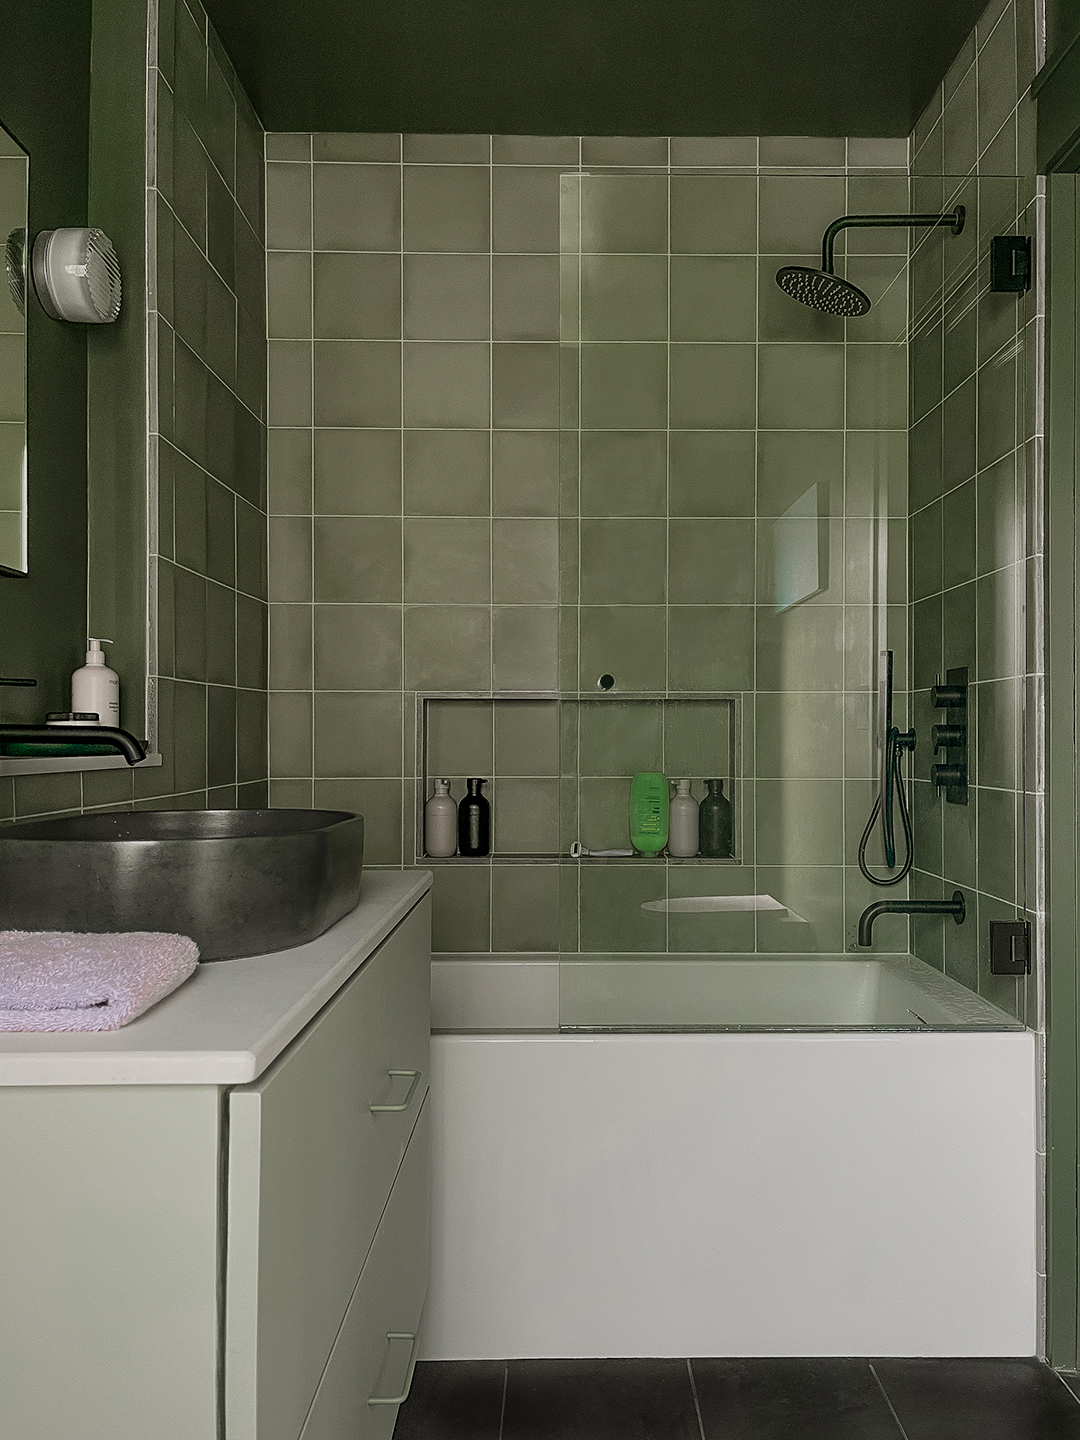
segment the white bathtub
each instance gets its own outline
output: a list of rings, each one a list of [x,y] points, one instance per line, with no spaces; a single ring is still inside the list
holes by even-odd
[[[433,965],[435,1030],[432,1059],[434,1122],[434,1267],[422,1344],[426,1358],[742,1355],[1030,1355],[1036,1352],[1036,1160],[1034,1036],[999,1011],[911,958],[783,959],[514,958],[438,957]]]

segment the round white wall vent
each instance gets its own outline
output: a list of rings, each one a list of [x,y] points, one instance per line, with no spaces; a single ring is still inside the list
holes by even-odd
[[[32,269],[35,289],[43,308],[54,319],[83,323],[111,323],[118,317],[121,305],[121,283],[120,268],[112,242],[102,230],[94,228],[63,228],[39,233],[34,241]]]

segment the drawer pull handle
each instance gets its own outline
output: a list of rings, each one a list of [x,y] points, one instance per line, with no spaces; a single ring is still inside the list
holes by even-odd
[[[392,1342],[396,1340],[407,1340],[411,1342],[409,1358],[404,1388],[401,1393],[393,1396],[369,1396],[368,1401],[369,1406],[380,1405],[399,1405],[407,1399],[410,1391],[415,1367],[418,1344],[418,1335],[411,1332],[387,1332],[387,1341]],[[400,1072],[412,1074],[417,1072]]]
[[[422,1072],[413,1070],[390,1070],[386,1073],[392,1078],[397,1077],[411,1076],[412,1080],[405,1099],[403,1103],[393,1105],[387,1104],[369,1106],[371,1113],[388,1112],[402,1112],[408,1109],[421,1078]]]

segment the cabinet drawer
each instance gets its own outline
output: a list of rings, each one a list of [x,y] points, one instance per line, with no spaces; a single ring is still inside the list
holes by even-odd
[[[401,1395],[411,1378],[421,1314],[428,1287],[430,1230],[430,1163],[429,1106],[424,1107],[302,1432],[301,1440],[391,1440],[399,1406],[392,1398]]]
[[[296,1440],[367,1254],[427,1089],[430,1015],[430,901],[426,896],[259,1081],[229,1092],[225,1406],[227,1440]]]

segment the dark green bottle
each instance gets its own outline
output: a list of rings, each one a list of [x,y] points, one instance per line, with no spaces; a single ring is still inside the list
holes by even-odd
[[[720,779],[707,779],[708,794],[701,801],[699,809],[700,856],[711,858],[732,858],[734,854],[733,839],[733,811],[731,802],[723,793],[724,781]]]

